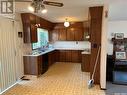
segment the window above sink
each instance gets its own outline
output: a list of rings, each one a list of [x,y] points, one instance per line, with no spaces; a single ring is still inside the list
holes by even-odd
[[[36,43],[32,43],[32,49],[34,50],[40,48],[42,48],[48,45],[49,40],[48,37],[48,30],[43,29],[41,28],[37,28],[37,30],[38,42]]]

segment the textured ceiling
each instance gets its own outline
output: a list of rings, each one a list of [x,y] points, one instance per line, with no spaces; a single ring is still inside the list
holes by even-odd
[[[64,22],[66,17],[70,21],[83,21],[88,19],[88,7],[92,6],[96,6],[100,5],[109,4],[109,20],[127,20],[127,11],[124,9],[127,9],[127,0],[48,0],[46,1],[51,1],[60,2],[64,3],[64,7],[60,8],[51,6],[46,6],[47,10],[48,8],[48,13],[46,14],[42,14],[40,13],[36,14],[50,21],[55,22]],[[28,12],[30,11],[26,8],[30,5],[30,3],[22,2],[18,3],[16,3],[16,11],[19,12]]]

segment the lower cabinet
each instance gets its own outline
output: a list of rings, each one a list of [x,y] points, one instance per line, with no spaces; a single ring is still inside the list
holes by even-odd
[[[68,62],[77,63],[81,63],[82,61],[81,51],[82,52],[81,50],[61,50],[59,51],[59,55],[60,57],[59,62]]]
[[[48,66],[49,68],[53,63],[58,62],[68,62],[77,63],[81,63],[82,59],[81,54],[82,51],[78,50],[57,50],[53,51],[49,53],[43,55],[37,56],[23,56],[24,66],[24,74],[27,75],[33,75],[38,76],[44,73],[48,70]]]
[[[59,53],[56,49],[55,51],[48,53],[48,66],[50,66],[54,63],[59,61],[59,57],[58,53]]]
[[[82,71],[89,72],[90,72],[90,54],[82,54],[82,60],[81,67]]]
[[[27,75],[34,75],[38,76],[42,74],[43,72],[43,64],[42,66],[43,61],[43,57],[41,56],[25,56],[23,57],[24,65],[24,74]]]

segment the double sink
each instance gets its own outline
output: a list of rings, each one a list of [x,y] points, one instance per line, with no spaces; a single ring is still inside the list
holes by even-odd
[[[53,48],[48,48],[44,49],[40,49],[34,50],[30,53],[28,55],[31,56],[39,56],[50,52],[56,50]],[[27,56],[27,55],[26,55],[26,56]]]

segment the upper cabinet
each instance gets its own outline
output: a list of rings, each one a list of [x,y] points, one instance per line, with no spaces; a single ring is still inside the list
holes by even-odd
[[[68,28],[67,31],[67,41],[74,41],[75,39],[75,33],[74,28]]]
[[[37,16],[30,13],[23,13],[21,14],[23,25],[23,35],[24,43],[36,43],[38,38],[37,35],[37,28],[41,28],[46,29],[49,31],[51,31],[53,29],[54,25],[54,24],[42,18]]]
[[[78,22],[71,24],[70,27],[66,28],[67,27],[64,27],[63,23],[57,23],[55,26],[53,31],[52,32],[51,40],[52,39],[51,41],[54,41],[54,39],[56,36],[57,34],[57,39],[56,37],[55,42],[56,40],[61,41],[83,41],[84,39],[84,35],[85,31],[84,24],[83,22]]]
[[[67,29],[65,28],[60,28],[58,34],[58,40],[61,41],[66,41],[67,37]]]
[[[101,37],[102,25],[102,21],[103,7],[101,6],[97,6],[99,7],[90,7],[89,10],[89,17],[90,31],[90,40],[93,44],[94,43],[100,44],[101,42]]]

